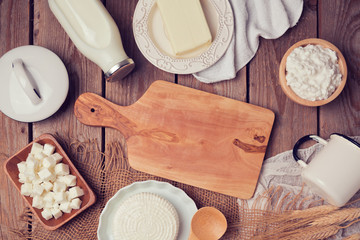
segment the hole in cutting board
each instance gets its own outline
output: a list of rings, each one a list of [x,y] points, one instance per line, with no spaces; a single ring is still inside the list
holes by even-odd
[[[95,112],[95,109],[93,108],[92,107],[90,111],[92,112]]]

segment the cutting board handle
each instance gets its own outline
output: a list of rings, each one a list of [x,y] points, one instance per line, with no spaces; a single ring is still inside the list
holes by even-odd
[[[74,113],[77,118],[81,123],[92,126],[96,126],[109,127],[117,129],[127,138],[135,134],[135,130],[136,124],[122,114],[122,112],[125,112],[126,107],[120,106],[113,103],[96,94],[92,93],[84,93],[79,96],[75,103],[74,108]]]

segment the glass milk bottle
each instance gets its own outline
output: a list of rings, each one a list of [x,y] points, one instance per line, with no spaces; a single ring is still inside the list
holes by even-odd
[[[108,81],[120,80],[132,71],[135,65],[133,60],[126,55],[123,47],[119,30],[115,22],[100,0],[48,0],[49,5],[51,10],[78,49],[89,59],[98,65],[103,71]]]

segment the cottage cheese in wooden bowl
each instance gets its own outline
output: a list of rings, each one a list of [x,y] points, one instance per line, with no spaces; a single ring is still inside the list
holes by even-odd
[[[307,106],[320,106],[330,102],[336,98],[344,88],[347,76],[347,69],[345,59],[341,53],[333,44],[321,39],[305,39],[293,45],[285,54],[281,62],[279,73],[281,87],[287,96],[292,100],[299,104]]]

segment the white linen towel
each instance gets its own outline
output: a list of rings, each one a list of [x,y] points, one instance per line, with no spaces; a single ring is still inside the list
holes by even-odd
[[[222,58],[212,66],[200,72],[193,74],[199,81],[207,83],[212,83],[224,80],[229,80],[235,78],[237,72],[249,62],[254,56],[258,48],[260,36],[267,39],[274,39],[279,37],[285,33],[287,29],[294,26],[298,21],[303,9],[303,0],[229,0],[233,10],[234,18],[234,33],[229,47]]]

